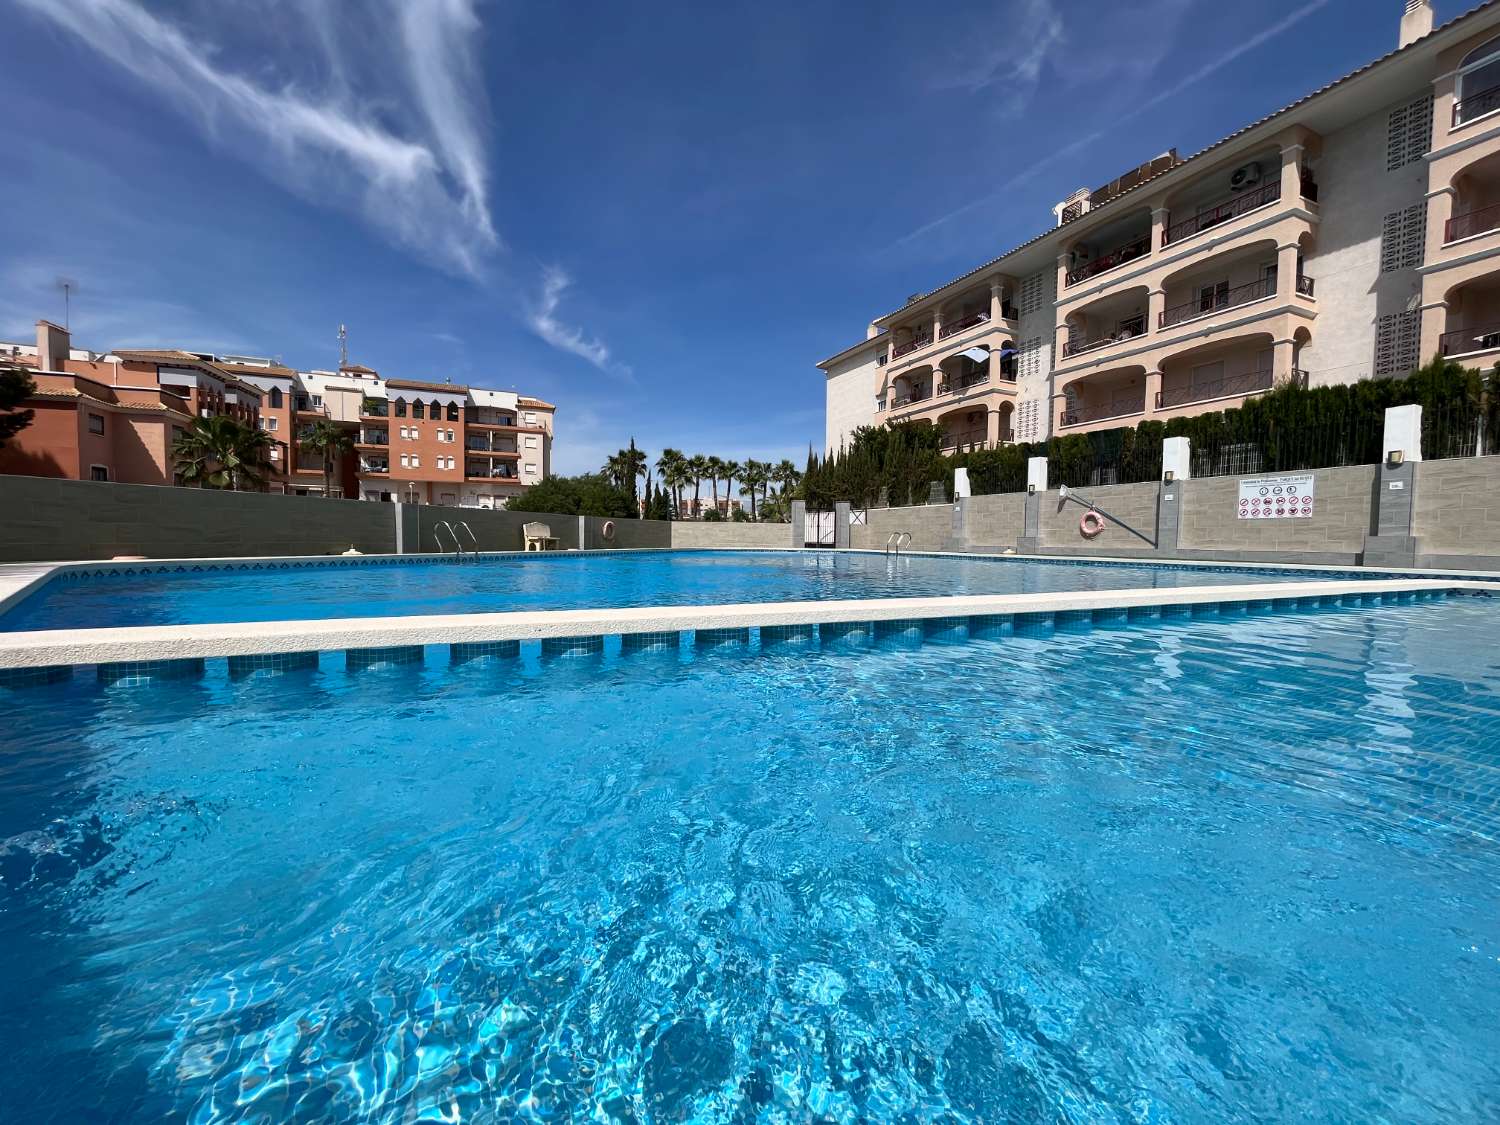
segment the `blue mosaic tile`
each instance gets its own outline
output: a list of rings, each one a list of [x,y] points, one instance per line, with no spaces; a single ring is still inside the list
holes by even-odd
[[[1091,612],[1091,620],[1094,627],[1116,627],[1126,625],[1130,619],[1126,607],[1097,609]]]
[[[1092,627],[1092,612],[1087,610],[1066,610],[1052,613],[1054,630],[1065,631],[1073,632],[1085,630]]]
[[[1015,636],[1015,623],[1013,615],[1004,615],[994,615],[974,616],[969,619],[969,634],[971,638],[994,639]]]
[[[97,666],[97,678],[102,683],[114,686],[141,686],[156,682],[188,680],[203,677],[205,670],[204,659],[175,659],[150,661],[105,663]]]
[[[818,626],[820,642],[825,649],[855,649],[868,647],[874,642],[870,622],[853,622],[851,623],[823,623]]]
[[[1053,635],[1055,631],[1054,615],[1050,613],[1021,613],[1014,616],[1014,631],[1016,636],[1034,637],[1049,636]]]
[[[73,672],[72,666],[62,666],[33,667],[9,669],[0,669],[0,687],[15,688],[24,688],[56,683],[71,679]]]
[[[780,649],[814,647],[819,643],[816,625],[787,625],[785,626],[761,626],[760,631],[760,640],[763,649]]]
[[[936,643],[959,643],[969,640],[969,619],[965,617],[946,617],[942,618],[925,619],[922,623],[924,640]]]
[[[681,647],[681,634],[676,631],[661,631],[622,635],[622,652],[650,652],[654,651],[677,652]]]
[[[903,619],[901,620],[878,620],[873,623],[873,634],[875,643],[882,646],[909,647],[916,647],[921,645],[924,635],[923,621],[916,619]]]
[[[541,651],[544,658],[588,658],[602,654],[604,646],[604,639],[602,635],[577,637],[546,638],[541,641]]]
[[[744,647],[749,645],[750,637],[749,627],[743,628],[720,628],[695,630],[693,634],[693,644],[695,648],[704,650],[711,649]]]
[[[424,661],[425,655],[423,645],[376,648],[356,648],[346,650],[346,668],[351,671],[360,671],[405,666],[421,665]]]
[[[520,642],[515,640],[508,641],[457,643],[450,645],[450,662],[456,665],[468,663],[481,659],[514,660],[520,656]]]
[[[277,675],[293,671],[316,669],[319,663],[319,652],[297,652],[291,653],[256,654],[227,657],[227,671],[232,679],[240,679],[259,674]]]

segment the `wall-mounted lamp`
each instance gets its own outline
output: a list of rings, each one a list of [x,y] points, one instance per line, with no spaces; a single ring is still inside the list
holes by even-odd
[[[1387,453],[1387,464],[1393,467],[1400,466],[1404,461],[1404,450],[1392,450]]]
[[[1034,495],[1036,492],[1036,486],[1033,484],[1028,484],[1027,489],[1027,495]]]
[[[1175,478],[1175,471],[1169,469],[1164,471],[1162,480],[1166,483],[1170,483],[1173,482]]]

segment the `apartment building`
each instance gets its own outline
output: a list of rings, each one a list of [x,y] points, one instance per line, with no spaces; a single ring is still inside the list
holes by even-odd
[[[838,449],[856,426],[923,418],[941,427],[948,450],[1025,441],[1230,408],[1286,382],[1319,385],[1404,373],[1438,352],[1486,369],[1500,361],[1500,3],[1491,0],[1436,29],[1429,0],[1385,1],[1400,18],[1399,49],[1184,159],[1169,150],[1094,190],[1079,189],[1055,206],[1051,227],[1030,241],[870,322],[865,339],[824,360],[827,447]]]
[[[225,414],[266,431],[273,439],[268,487],[277,492],[319,496],[325,489],[324,457],[300,444],[312,425],[325,421],[348,431],[353,451],[335,458],[332,486],[336,497],[495,508],[551,474],[554,405],[516,392],[386,377],[364,365],[346,364],[335,371],[299,371],[267,358],[165,350],[129,350],[95,354],[72,348],[66,331],[42,320],[36,346],[0,343],[0,360],[30,367],[39,390],[24,406],[36,412],[36,420],[0,452],[0,472],[150,484],[174,484],[170,445],[196,417]]]

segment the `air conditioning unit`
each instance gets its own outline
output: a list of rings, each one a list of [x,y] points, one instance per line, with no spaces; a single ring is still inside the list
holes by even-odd
[[[1230,180],[1230,190],[1237,192],[1249,189],[1260,183],[1262,179],[1262,169],[1259,162],[1251,162],[1233,171]]]

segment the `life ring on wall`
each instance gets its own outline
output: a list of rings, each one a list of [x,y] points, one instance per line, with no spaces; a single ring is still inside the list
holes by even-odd
[[[615,525],[613,520],[606,520],[603,525],[601,530],[602,538],[607,542],[612,542],[615,537]]]
[[[1091,509],[1080,518],[1079,527],[1080,534],[1087,539],[1094,539],[1106,528],[1106,521],[1095,511]]]

